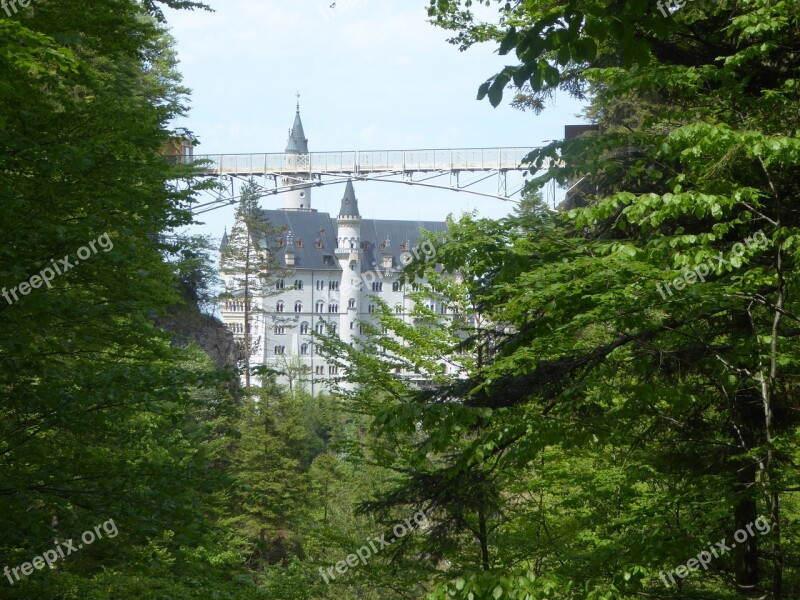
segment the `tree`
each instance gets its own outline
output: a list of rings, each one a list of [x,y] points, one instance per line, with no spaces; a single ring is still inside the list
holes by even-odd
[[[254,315],[265,314],[255,299],[271,296],[283,292],[277,285],[283,271],[276,250],[278,230],[262,217],[257,202],[263,193],[252,178],[241,189],[241,200],[236,212],[235,223],[230,236],[221,251],[221,269],[226,280],[228,290],[220,297],[224,299],[237,298],[241,295],[244,308],[244,337],[242,346],[245,381],[246,388],[251,388],[251,356],[256,348],[266,344],[267,322],[264,323],[264,340],[254,341],[251,336],[251,327],[254,320]]]
[[[600,123],[600,135],[555,143],[530,157],[535,164],[558,157],[567,165],[544,177],[564,183],[586,177],[589,207],[572,212],[556,255],[538,244],[518,244],[530,261],[498,267],[496,275],[504,283],[514,278],[526,291],[524,298],[508,292],[489,275],[492,302],[515,298],[507,306],[519,332],[509,337],[502,360],[475,382],[487,398],[504,397],[503,406],[538,400],[550,415],[568,400],[607,420],[612,407],[580,399],[612,372],[628,406],[661,408],[651,431],[661,434],[647,446],[668,461],[659,465],[662,474],[682,459],[698,469],[688,478],[693,498],[676,506],[691,518],[667,521],[680,530],[705,535],[740,530],[763,511],[774,525],[766,552],[756,538],[736,546],[733,570],[739,590],[757,589],[770,562],[769,592],[776,598],[784,597],[785,529],[779,506],[791,506],[792,452],[783,442],[796,439],[794,327],[796,307],[791,305],[797,224],[791,201],[796,200],[799,146],[797,5],[756,0],[752,2],[692,2],[666,15],[644,2],[618,3],[608,15],[608,1],[497,3],[501,16],[496,23],[479,23],[466,2],[432,2],[430,13],[439,24],[458,33],[455,40],[465,46],[488,40],[498,43],[501,55],[515,51],[518,61],[484,83],[478,93],[497,106],[511,83],[529,96],[531,105],[557,90],[593,98],[589,114]],[[729,518],[706,508],[713,497]],[[718,483],[711,493],[706,479],[712,473]],[[508,236],[497,232],[491,247]],[[664,448],[679,439],[674,454]]]
[[[168,124],[185,112],[186,92],[175,69],[176,58],[157,6],[199,7],[183,0],[164,3],[113,0],[87,8],[83,3],[41,2],[19,9],[12,18],[0,18],[0,131],[0,210],[1,230],[0,299],[0,507],[8,519],[0,549],[9,568],[21,565],[55,545],[113,519],[120,536],[94,541],[55,564],[4,584],[3,598],[116,598],[197,597],[213,590],[219,597],[246,598],[253,588],[235,577],[243,568],[217,524],[224,479],[213,467],[228,442],[231,398],[225,379],[195,347],[175,349],[153,321],[181,299],[175,266],[164,258],[171,248],[159,240],[192,220],[187,208],[195,196],[195,187],[173,185],[191,174],[187,168],[168,164],[159,152],[173,134]]]

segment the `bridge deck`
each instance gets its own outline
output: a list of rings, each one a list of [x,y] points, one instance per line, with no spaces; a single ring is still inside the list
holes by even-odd
[[[305,154],[272,153],[258,154],[230,154],[198,155],[184,160],[203,161],[198,167],[198,176],[233,175],[273,175],[306,173],[320,175],[355,175],[392,172],[396,173],[450,171],[499,171],[528,170],[521,162],[534,148],[511,147],[507,148],[481,148],[321,152]]]

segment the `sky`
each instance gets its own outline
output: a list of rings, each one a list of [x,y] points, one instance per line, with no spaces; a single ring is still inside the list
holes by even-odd
[[[475,98],[480,84],[514,59],[497,55],[493,46],[474,47],[464,53],[448,42],[449,33],[430,24],[425,9],[429,0],[337,0],[332,7],[332,0],[205,0],[216,12],[168,11],[167,16],[176,44],[185,85],[192,90],[190,112],[174,125],[190,129],[201,141],[194,154],[283,152],[293,120],[299,91],[302,120],[311,151],[535,146],[563,137],[564,125],[582,123],[580,103],[566,96],[556,98],[541,115],[518,111],[505,102],[496,108]],[[357,182],[356,193],[363,218],[440,220],[474,210],[484,217],[499,218],[514,209],[514,203],[461,193],[396,184]],[[224,227],[232,225],[233,207],[227,207],[198,216],[204,223],[193,227],[193,232],[221,237]],[[344,184],[314,188],[311,207],[323,212],[338,213]],[[284,199],[279,195],[262,199],[263,208],[281,208]],[[497,180],[489,180],[475,190],[496,193]]]

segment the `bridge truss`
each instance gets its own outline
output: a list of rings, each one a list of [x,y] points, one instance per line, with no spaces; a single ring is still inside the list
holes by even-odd
[[[402,184],[462,192],[514,202],[525,186],[524,178],[532,169],[523,161],[536,148],[526,147],[502,148],[465,148],[441,149],[316,152],[305,154],[280,153],[199,155],[180,159],[196,166],[195,177],[217,180],[217,199],[192,206],[193,213],[200,214],[237,202],[236,184],[251,178],[262,178],[261,190],[265,195],[282,193],[312,187],[339,184],[349,179],[364,181]],[[489,178],[497,178],[496,193],[488,193],[469,188]],[[516,181],[509,190],[509,173],[520,173],[522,181]]]

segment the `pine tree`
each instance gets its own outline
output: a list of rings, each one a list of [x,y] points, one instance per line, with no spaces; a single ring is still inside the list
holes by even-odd
[[[254,180],[250,179],[242,188],[240,203],[236,211],[235,224],[228,240],[221,252],[221,268],[227,289],[220,299],[242,298],[244,309],[244,321],[242,353],[246,388],[251,388],[252,356],[259,347],[266,347],[268,327],[265,320],[263,340],[252,340],[252,323],[265,312],[260,306],[260,300],[282,292],[278,282],[282,281],[284,270],[278,257],[277,239],[280,232],[264,218],[257,204],[263,192]]]

